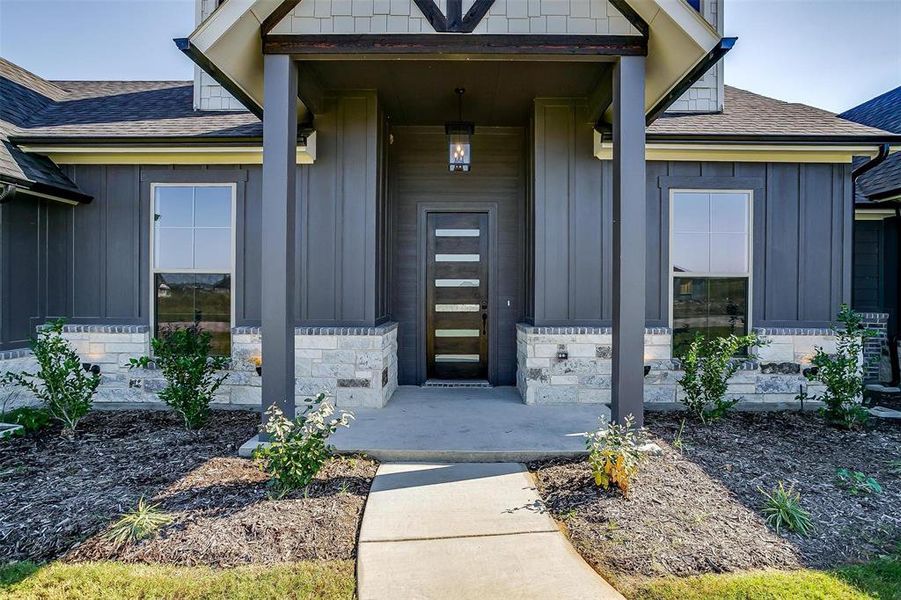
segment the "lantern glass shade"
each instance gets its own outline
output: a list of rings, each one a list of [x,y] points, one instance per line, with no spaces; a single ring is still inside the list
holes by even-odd
[[[474,124],[466,122],[456,122],[446,124],[446,132],[449,150],[449,170],[452,172],[469,172],[471,167],[471,138],[474,131]]]

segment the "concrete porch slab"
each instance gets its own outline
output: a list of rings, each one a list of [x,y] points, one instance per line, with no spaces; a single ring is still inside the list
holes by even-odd
[[[584,455],[584,432],[598,428],[601,418],[609,420],[609,408],[602,404],[573,404],[524,405],[515,387],[501,387],[486,389],[455,389],[400,386],[383,409],[354,408],[355,419],[349,429],[341,429],[330,439],[339,453],[365,453],[383,462],[396,461],[419,462],[525,462],[551,457]],[[248,457],[259,444],[255,437],[240,447],[239,456]]]
[[[514,387],[501,387],[486,389],[456,389],[401,386],[385,407],[378,409],[354,409],[355,418],[350,428],[339,430],[330,440],[340,453],[365,453],[383,462],[395,461],[476,462],[522,462],[558,456],[576,456],[584,454],[584,433],[599,426],[599,419],[609,420],[609,408],[602,404],[579,404],[525,405]],[[260,443],[254,438],[242,446],[239,454],[246,457]]]

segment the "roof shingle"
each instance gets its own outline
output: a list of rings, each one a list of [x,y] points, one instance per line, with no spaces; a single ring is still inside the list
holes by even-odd
[[[901,135],[901,85],[841,114],[844,119],[883,129]],[[894,193],[901,194],[901,153],[896,153],[889,156],[883,163],[861,175],[856,182],[856,201],[865,203],[876,197],[890,196]]]
[[[0,153],[0,179],[8,183],[13,183],[34,189],[41,188],[47,192],[59,191],[69,199],[88,199],[66,175],[51,161],[45,157],[24,153],[9,138],[18,133],[34,115],[41,113],[59,99],[65,96],[65,92],[54,85],[0,58]]]
[[[764,136],[851,136],[855,137],[884,136],[887,132],[880,129],[844,120],[827,111],[806,105],[781,101],[729,86],[725,86],[724,111],[720,113],[702,114],[664,114],[648,128],[649,135],[708,136],[745,136],[749,137]]]

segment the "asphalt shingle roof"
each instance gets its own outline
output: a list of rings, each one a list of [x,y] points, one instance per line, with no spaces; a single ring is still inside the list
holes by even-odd
[[[65,196],[77,198],[82,195],[75,184],[50,160],[45,157],[23,153],[9,138],[19,132],[34,115],[41,112],[66,94],[62,90],[32,74],[0,58],[0,179],[36,189],[43,186],[42,190],[51,193],[55,190],[61,191]]]
[[[648,129],[649,134],[692,136],[846,136],[863,137],[887,135],[885,130],[845,120],[828,111],[806,105],[781,101],[729,86],[725,86],[724,111],[720,113],[704,114],[665,114],[656,120]]]
[[[883,129],[901,135],[901,85],[841,114],[844,119]],[[901,153],[896,153],[889,156],[883,163],[861,175],[856,182],[856,198],[858,202],[868,202],[872,196],[886,195],[895,192],[901,193]],[[861,161],[856,166],[865,162]]]
[[[123,82],[115,81],[87,82],[62,81],[53,83],[69,93],[64,100],[49,106],[35,117],[20,133],[19,137],[82,137],[86,138],[125,137],[257,137],[262,135],[262,124],[256,116],[246,111],[194,111],[193,106],[193,82],[187,81]]]
[[[30,137],[261,137],[263,124],[252,113],[244,111],[193,111],[193,84],[189,81],[148,82],[128,81],[58,81],[51,84],[67,93],[63,100],[51,105],[41,112],[20,132],[20,136]],[[713,114],[664,115],[648,128],[649,135],[708,136],[847,136],[864,137],[885,135],[885,131],[841,119],[827,111],[804,105],[785,102],[727,86],[725,90],[725,111]]]

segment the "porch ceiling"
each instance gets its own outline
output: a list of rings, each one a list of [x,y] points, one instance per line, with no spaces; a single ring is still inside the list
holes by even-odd
[[[438,61],[324,61],[307,64],[325,90],[377,89],[383,104],[393,123],[405,125],[438,125],[457,118],[457,100],[453,89],[460,87],[466,88],[463,119],[474,121],[476,125],[507,126],[523,126],[527,124],[534,98],[544,96],[567,97],[586,97],[603,82],[610,82],[611,63],[516,62],[482,61],[460,62]]]

